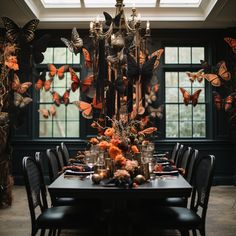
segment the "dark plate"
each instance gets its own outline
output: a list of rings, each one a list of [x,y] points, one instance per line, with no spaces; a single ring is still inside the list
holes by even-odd
[[[93,172],[95,171],[84,171],[82,172],[80,171],[66,170],[64,174],[67,175],[87,175],[95,173]]]
[[[179,174],[178,170],[174,170],[170,171],[159,171],[161,172],[157,171],[153,171],[154,174],[159,175],[175,175]]]

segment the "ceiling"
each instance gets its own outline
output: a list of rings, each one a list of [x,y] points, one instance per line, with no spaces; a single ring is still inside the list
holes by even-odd
[[[198,7],[189,7],[185,5],[182,7],[160,7],[160,0],[156,0],[156,7],[137,7],[137,12],[141,14],[141,18],[143,22],[149,20],[152,28],[221,28],[236,27],[236,13],[235,15],[236,4],[236,0],[203,0]],[[25,23],[33,18],[38,18],[40,21],[38,28],[45,29],[70,29],[75,26],[78,28],[89,28],[89,22],[94,19],[99,15],[102,20],[103,15],[102,11],[106,11],[113,15],[115,14],[115,8],[108,8],[102,7],[102,9],[97,7],[90,8],[86,8],[84,4],[85,0],[81,0],[80,8],[75,6],[52,8],[45,7],[40,0],[1,0],[0,16],[7,16],[15,21],[19,26],[23,26]],[[131,13],[131,7],[126,7],[125,12],[126,16],[129,17]],[[0,26],[3,26],[1,21]]]

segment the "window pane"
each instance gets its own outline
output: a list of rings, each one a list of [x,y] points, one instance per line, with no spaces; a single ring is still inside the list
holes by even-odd
[[[206,137],[206,126],[205,121],[201,122],[194,122],[193,125],[193,137]]]
[[[174,105],[167,105],[165,106],[166,112],[166,120],[169,121],[178,121],[178,106]]]
[[[45,64],[52,63],[53,61],[53,48],[46,48],[48,49],[44,52],[46,53],[43,53],[44,57],[44,59],[42,63]]]
[[[166,102],[168,102],[177,103],[178,101],[178,88],[166,88],[166,100],[165,98]]]
[[[205,104],[199,104],[193,108],[193,120],[196,121],[205,121],[206,117],[206,108]]]
[[[183,121],[191,121],[192,119],[192,108],[189,104],[189,106],[183,105],[179,105],[180,116],[180,120]]]
[[[67,107],[67,120],[70,120],[79,121],[79,117],[80,113],[78,108],[73,104],[69,104]]]
[[[191,63],[191,48],[189,47],[179,47],[179,62],[180,64],[184,64]]]
[[[191,87],[191,82],[189,80],[188,75],[187,77],[186,72],[179,72],[179,86],[182,87],[186,88],[187,87]]]
[[[65,122],[63,121],[54,120],[56,121],[53,123],[53,137],[66,137],[65,128]]]
[[[66,108],[64,105],[60,105],[60,106],[56,108],[57,112],[55,118],[54,119],[55,121],[59,120],[63,120],[64,121],[65,120]]]
[[[178,48],[176,47],[165,47],[165,63],[168,64],[173,64],[178,63]]]
[[[180,137],[185,137],[183,138],[192,137],[192,122],[183,121],[185,122],[180,122]]]
[[[79,135],[79,122],[67,122],[67,137],[79,137],[80,133]]]
[[[59,48],[54,48],[54,64],[65,64],[66,62],[66,58],[67,60],[66,56],[67,48],[63,47],[65,48],[61,48],[57,47]]]
[[[166,124],[166,137],[169,138],[175,138],[179,136],[178,133],[178,122],[171,122],[167,121]]]
[[[39,137],[52,137],[52,122],[48,121],[40,121],[39,124]]]
[[[52,100],[52,97],[50,92],[45,92],[45,90],[43,89],[41,90],[40,91],[40,102],[43,102],[41,103],[46,102],[50,102],[51,104]]]
[[[69,73],[65,73],[64,76],[64,78],[63,79],[59,79],[57,75],[54,77],[53,82],[53,87],[56,88],[60,87],[61,88],[65,88],[66,86],[66,81],[68,74]]]
[[[202,88],[200,87],[205,88],[205,80],[203,79],[201,83],[196,80],[195,81],[192,85],[192,87],[194,87],[198,88],[199,87],[200,88]]]
[[[178,85],[178,72],[165,72],[165,86],[168,87],[177,87]]]
[[[192,63],[195,64],[200,64],[200,60],[204,60],[205,58],[204,51],[204,47],[192,47]]]

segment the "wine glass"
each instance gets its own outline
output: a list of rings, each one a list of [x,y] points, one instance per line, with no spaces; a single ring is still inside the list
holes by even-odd
[[[95,154],[90,152],[86,152],[85,155],[85,161],[86,165],[90,168],[90,179],[92,176],[92,172],[95,162],[96,156]]]

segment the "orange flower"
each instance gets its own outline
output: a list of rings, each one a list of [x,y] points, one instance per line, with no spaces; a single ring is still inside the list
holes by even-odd
[[[105,136],[112,137],[115,131],[115,129],[113,128],[107,128],[105,132],[104,133]]]
[[[118,139],[113,138],[112,140],[111,138],[111,142],[110,140],[111,144],[112,144],[116,146],[117,146],[122,142]]]
[[[101,141],[98,145],[101,149],[106,150],[108,147],[109,149],[110,144],[106,141]]]
[[[93,144],[94,145],[98,144],[99,142],[97,138],[91,138],[89,142]]]
[[[131,151],[134,153],[139,153],[139,150],[137,146],[136,145],[132,145],[131,147]]]
[[[115,161],[116,163],[123,166],[126,164],[126,158],[121,154],[117,155],[116,154]]]
[[[116,156],[122,153],[122,151],[117,147],[113,145],[111,145],[109,149],[109,154],[112,159],[115,159]]]
[[[19,67],[17,63],[17,59],[16,56],[10,56],[6,59],[5,64],[6,66],[11,69],[15,70],[19,70]]]
[[[143,135],[147,134],[151,134],[157,130],[157,128],[155,127],[150,127],[148,128],[147,128],[139,132],[139,134],[143,134]]]

